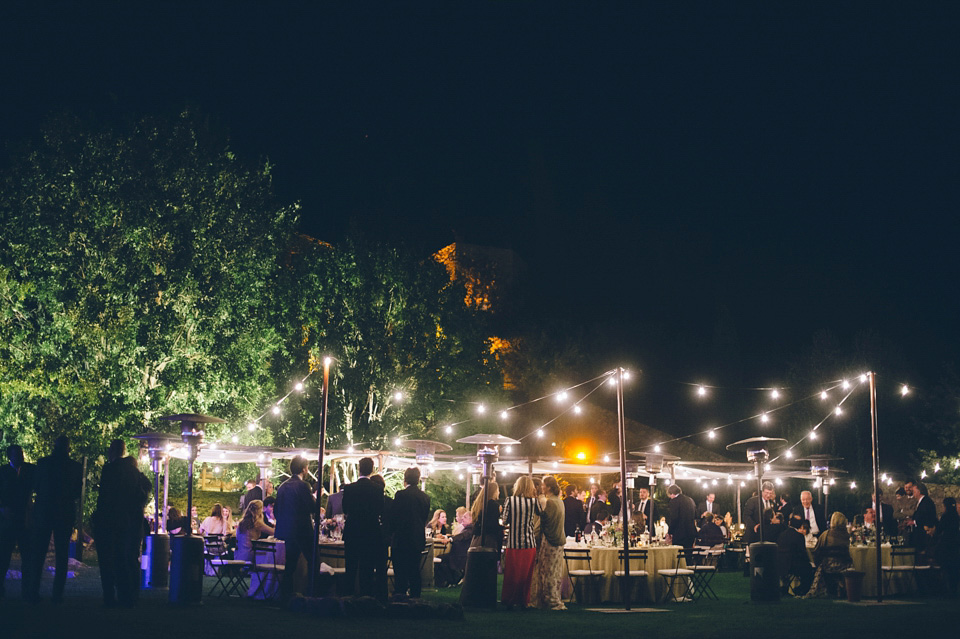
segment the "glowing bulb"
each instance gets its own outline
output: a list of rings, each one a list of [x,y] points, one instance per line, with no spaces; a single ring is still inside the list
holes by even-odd
[[[866,374],[861,374],[859,378],[860,382],[863,383],[867,382],[867,378],[868,379]]]
[[[221,452],[220,455],[220,459],[225,459],[226,457],[226,456],[225,452]]]
[[[814,440],[817,438],[817,434],[815,430],[811,430],[809,434],[809,439]]]
[[[551,446],[554,447],[556,447],[556,442],[551,442]]]
[[[544,437],[545,434],[542,428],[541,428],[537,430],[537,436],[541,438]]]
[[[713,479],[712,482],[713,485],[718,485],[718,481],[717,479]]]
[[[716,434],[715,430],[711,429],[708,433],[708,437],[711,439],[715,439],[716,438]]]
[[[573,408],[574,413],[578,415],[582,413],[582,409],[580,405],[576,404]]]
[[[740,484],[741,487],[745,487],[746,485],[744,481],[741,481]]]
[[[787,450],[785,453],[785,457],[789,459],[793,457],[793,453],[792,450]]]
[[[615,386],[617,382],[616,379],[617,378],[611,377],[608,382],[610,386]]]
[[[631,375],[629,371],[630,370],[623,370],[622,375],[623,379],[625,380],[629,380]]]
[[[231,437],[231,439],[232,443],[237,444],[239,440],[239,436],[235,435]]]
[[[654,452],[658,452],[657,453],[661,452],[661,447],[659,444],[654,446]]]
[[[400,391],[396,391],[394,394],[394,400],[398,402],[403,400],[403,393]]]
[[[887,482],[886,482],[888,486],[893,484],[892,479],[888,479]]]
[[[841,415],[843,412],[841,406],[837,406],[835,410],[835,414],[837,415]]]
[[[768,423],[769,421],[769,417],[767,413],[763,413],[760,418],[762,423]]]
[[[775,483],[777,486],[781,486],[782,484],[783,483],[781,478],[777,477],[776,479],[775,477]]]
[[[772,390],[771,395],[772,399],[778,399],[780,396],[779,390],[776,389]]]
[[[764,470],[766,471],[764,472],[770,472],[771,468],[771,465],[769,464],[765,464]]]
[[[825,390],[821,392],[820,397],[822,400],[826,400],[828,398],[828,394]]]
[[[936,473],[940,472],[941,468],[939,463],[935,463],[934,469],[934,473]]]
[[[559,465],[558,462],[554,461],[552,464],[553,468],[558,468]]]
[[[354,451],[355,450],[353,445],[351,445],[347,447],[347,452],[352,454]]]
[[[328,356],[324,358],[323,363],[325,366],[329,366],[332,362],[332,358]]]
[[[906,396],[910,391],[909,387],[905,384],[901,386],[900,392],[901,396]]]
[[[733,485],[733,479],[729,477],[727,479],[727,484],[729,485]]]
[[[298,382],[295,386],[295,390],[299,392],[302,392],[304,388],[304,386],[302,382]]]
[[[604,457],[604,461],[605,463],[609,463],[610,459],[609,455],[605,455]]]
[[[953,466],[955,469],[960,468],[960,460],[956,460],[953,462]]]
[[[507,419],[509,415],[507,410],[503,410],[502,412],[501,410],[500,416],[502,420],[506,420]]]
[[[445,432],[448,434],[452,434],[453,432],[453,427],[448,425],[447,427],[446,425]]]
[[[588,480],[590,484],[593,484],[594,482],[594,478],[592,477],[590,477],[589,480]]]
[[[831,478],[829,482],[829,486],[830,484],[831,486],[835,484],[835,478]]]
[[[850,484],[850,488],[852,489],[856,489],[857,486],[855,481],[851,481]]]
[[[397,437],[399,438],[395,438],[394,442],[395,446],[400,447],[402,443],[402,442],[401,438]]]
[[[274,415],[278,415],[282,412],[279,405],[274,405],[271,410]]]
[[[213,442],[209,445],[209,449],[212,450],[216,450],[218,445],[217,442]]]
[[[585,452],[581,452],[583,451],[577,453],[576,458],[581,461],[585,460],[586,456]]]
[[[843,380],[842,383],[842,388],[845,389],[845,390],[850,388],[850,382],[847,380]]]
[[[512,452],[512,447],[511,445],[507,445],[505,448],[505,452],[510,453]]]
[[[562,391],[556,394],[556,396],[558,401],[564,401],[567,399],[568,395],[566,391]]]
[[[249,432],[253,432],[257,429],[257,424],[254,422],[249,424],[247,428]]]
[[[214,468],[214,472],[215,474],[219,474],[221,472],[221,468],[219,466],[215,466]]]
[[[884,481],[885,481],[888,479],[888,475],[885,473],[884,472],[881,476],[881,480]]]
[[[465,478],[464,473],[463,475],[462,473],[458,475],[458,477],[460,480],[464,480]]]
[[[706,395],[707,391],[705,386],[701,385],[698,388],[697,392],[700,397],[702,397]]]
[[[484,404],[478,404],[477,409],[477,413],[482,415],[486,412],[486,408]]]

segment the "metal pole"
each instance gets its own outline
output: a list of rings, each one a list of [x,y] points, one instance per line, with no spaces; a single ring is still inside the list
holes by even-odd
[[[466,474],[466,492],[465,505],[468,511],[472,505],[470,500],[472,488],[472,469],[468,467]]]
[[[623,533],[623,577],[621,585],[621,591],[624,600],[625,610],[630,610],[630,600],[629,541],[629,522],[627,501],[625,495],[621,493],[621,521]],[[626,471],[625,428],[623,391],[623,368],[619,368],[617,375],[617,408],[620,466],[621,487],[625,486]]]
[[[879,471],[878,432],[875,373],[868,373],[869,381],[871,416],[873,483],[875,502],[875,508],[877,515],[875,526],[876,534],[876,577],[877,599],[878,603],[882,602],[883,596],[883,582],[880,568],[882,564],[882,552],[881,543],[882,519],[881,493]]]
[[[170,458],[169,456],[164,459],[164,471],[163,512],[161,516],[163,523],[163,528],[165,532],[167,531],[166,526],[166,519],[168,508],[169,486],[169,470]]]
[[[310,564],[310,590],[311,596],[315,596],[315,587],[317,567],[317,559],[321,521],[319,514],[322,494],[322,471],[323,467],[328,406],[330,357],[326,357],[323,363],[323,375],[321,419],[318,448],[318,470],[316,486],[316,510],[314,518],[314,534],[312,558]]]
[[[758,491],[757,495],[758,499],[759,523],[760,542],[764,543],[763,528],[764,510],[763,503],[762,478],[760,470],[760,464],[759,457],[755,457],[755,470],[758,484]]]
[[[81,493],[77,515],[77,541],[75,547],[74,558],[82,562],[83,546],[83,517],[85,501],[87,489],[86,485],[87,475],[87,468],[88,458],[85,454],[83,458],[83,472],[81,488]]]

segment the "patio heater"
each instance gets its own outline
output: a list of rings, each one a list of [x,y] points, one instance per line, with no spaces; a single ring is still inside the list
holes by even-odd
[[[463,586],[461,592],[460,602],[464,607],[487,608],[495,608],[497,601],[497,565],[499,558],[499,549],[484,546],[486,538],[484,533],[488,522],[484,516],[481,525],[481,545],[468,550]],[[494,465],[499,458],[499,445],[518,445],[519,441],[500,435],[478,434],[457,440],[458,443],[478,445],[477,458],[480,463],[482,488],[481,503],[485,509],[487,501],[487,485],[494,477]]]
[[[835,473],[844,472],[831,468],[831,462],[842,461],[843,458],[833,456],[826,454],[820,454],[818,455],[811,455],[805,458],[799,459],[796,461],[809,462],[811,467],[811,475],[815,478],[816,484],[820,489],[821,496],[820,500],[823,506],[825,517],[828,513],[827,505],[831,478],[831,472]]]
[[[171,540],[171,560],[169,602],[185,605],[201,603],[202,594],[204,538],[192,535],[192,527],[189,526],[184,535],[175,535]],[[187,506],[185,516],[189,519],[192,515],[192,501],[194,465],[204,438],[204,431],[197,426],[206,423],[224,423],[225,420],[214,417],[196,414],[181,414],[159,418],[163,420],[181,422],[181,439],[187,450],[188,472],[188,483]]]
[[[415,448],[415,461],[418,466],[423,467],[427,467],[433,464],[435,460],[435,453],[440,452],[447,452],[452,450],[451,446],[445,443],[430,440],[416,439],[409,439],[401,441],[400,446],[404,448]],[[425,473],[421,473],[421,482],[424,482]]]
[[[147,432],[133,437],[146,445],[154,478],[154,494],[155,514],[152,532],[145,537],[146,552],[145,559],[142,563],[142,581],[141,585],[142,589],[166,588],[169,582],[168,567],[170,552],[170,539],[165,529],[160,527],[160,523],[165,514],[162,510],[159,497],[160,493],[160,480],[161,466],[167,457],[168,446],[180,439],[173,435],[163,433]]]
[[[675,462],[680,461],[680,457],[665,454],[639,451],[634,451],[629,454],[642,458],[642,466],[638,466],[638,474],[641,467],[648,474],[649,478],[649,489],[650,497],[648,501],[650,511],[644,514],[646,528],[652,540],[655,535],[655,529],[651,520],[650,513],[652,513],[653,506],[658,474],[663,471],[664,463],[669,463],[672,467]]]
[[[778,547],[776,543],[765,541],[763,537],[763,510],[758,502],[760,513],[760,541],[750,544],[751,601],[779,601],[780,588],[777,565],[777,553]],[[762,500],[763,466],[769,459],[770,451],[778,449],[788,443],[782,438],[754,437],[730,444],[725,448],[729,450],[746,452],[748,462],[754,463],[758,489],[758,500]]]

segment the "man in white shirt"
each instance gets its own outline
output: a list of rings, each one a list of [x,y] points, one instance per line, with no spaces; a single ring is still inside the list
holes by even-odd
[[[637,505],[637,512],[644,514],[646,523],[649,524],[653,521],[653,501],[650,497],[648,489],[644,487],[639,489],[639,499]],[[653,530],[652,526],[648,526],[648,530],[653,534]]]
[[[817,537],[828,528],[825,519],[822,508],[818,505],[813,503],[812,493],[809,491],[802,491],[800,495],[801,504],[794,509],[793,515],[798,517],[802,520],[808,520],[810,524],[810,535]]]

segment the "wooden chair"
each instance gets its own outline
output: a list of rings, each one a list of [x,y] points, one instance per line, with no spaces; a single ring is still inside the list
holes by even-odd
[[[677,567],[670,569],[662,569],[657,571],[659,576],[664,580],[664,592],[661,600],[665,603],[671,600],[679,602],[688,600],[687,594],[690,593],[695,573],[692,569],[679,567],[682,561],[685,565],[687,556],[691,551],[682,548],[678,551],[677,558]],[[685,588],[679,600],[676,595],[675,588],[678,581],[683,581]]]
[[[578,603],[588,603],[585,601],[581,601],[581,597],[577,593],[577,583],[586,582],[594,593],[593,602],[599,600],[599,589],[600,579],[606,574],[601,570],[593,570],[591,560],[591,552],[589,548],[568,548],[564,547],[564,558],[568,576],[573,587],[573,594]],[[571,561],[585,561],[587,565],[587,569],[575,569],[571,570],[569,565]]]
[[[614,576],[620,578],[621,586],[621,597],[624,597],[627,592],[633,593],[632,587],[634,579],[640,580],[645,583],[649,577],[649,572],[639,569],[636,570],[631,567],[626,575],[622,569],[614,570]],[[648,550],[644,548],[629,548],[626,554],[629,562],[635,561],[645,563],[647,560]],[[618,552],[618,565],[622,566],[624,561],[625,551],[621,548]]]
[[[252,548],[252,560],[250,568],[251,575],[256,574],[259,578],[259,583],[252,597],[257,598],[270,599],[279,596],[279,586],[286,566],[277,562],[277,543],[263,540],[255,540],[251,542]],[[268,591],[268,585],[272,582],[275,587],[272,592]],[[261,556],[268,559],[265,561],[261,560]]]

